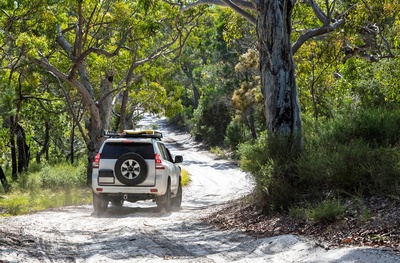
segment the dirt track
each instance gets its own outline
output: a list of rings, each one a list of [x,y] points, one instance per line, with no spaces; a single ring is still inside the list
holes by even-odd
[[[168,213],[157,211],[154,203],[146,202],[125,205],[121,208],[111,207],[103,217],[92,216],[92,206],[66,207],[23,216],[4,218],[0,218],[0,262],[172,262],[322,262],[400,262],[400,256],[387,251],[371,249],[349,248],[333,250],[326,250],[318,246],[312,241],[290,235],[263,239],[254,239],[239,232],[229,231],[218,231],[212,227],[203,223],[200,219],[214,211],[222,204],[241,197],[250,192],[253,186],[252,181],[235,166],[204,151],[196,144],[191,141],[189,135],[169,131],[164,120],[160,120],[159,127],[164,133],[165,139],[170,145],[173,155],[180,154],[184,156],[183,167],[189,171],[192,181],[183,191],[182,209]],[[152,119],[145,119],[149,124]]]

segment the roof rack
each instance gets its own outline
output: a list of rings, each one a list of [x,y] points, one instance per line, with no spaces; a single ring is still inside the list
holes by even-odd
[[[102,136],[104,137],[115,138],[154,138],[159,139],[163,138],[162,133],[158,131],[154,130],[142,130],[138,131],[132,130],[125,130],[121,133],[112,132],[107,130],[103,130],[102,132]]]

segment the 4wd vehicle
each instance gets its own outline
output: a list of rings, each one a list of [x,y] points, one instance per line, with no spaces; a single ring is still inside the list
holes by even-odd
[[[183,161],[183,156],[177,156],[173,159],[169,150],[161,140],[162,136],[160,132],[152,130],[137,131],[127,130],[121,134],[105,132],[107,138],[103,143],[93,162],[92,185],[94,210],[98,214],[104,213],[107,209],[109,202],[115,206],[122,206],[124,201],[135,202],[141,200],[154,200],[159,208],[165,208],[168,212],[172,206],[180,208],[182,199],[181,170],[177,164]]]

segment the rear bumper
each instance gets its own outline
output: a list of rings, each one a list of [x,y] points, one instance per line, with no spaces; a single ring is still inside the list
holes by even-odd
[[[164,176],[158,175],[156,176],[155,185],[150,186],[146,185],[146,186],[137,185],[133,186],[119,185],[99,185],[98,180],[98,174],[93,172],[92,181],[92,189],[94,193],[98,194],[123,195],[123,194],[136,195],[163,196],[166,192],[168,182],[168,178],[164,178]]]

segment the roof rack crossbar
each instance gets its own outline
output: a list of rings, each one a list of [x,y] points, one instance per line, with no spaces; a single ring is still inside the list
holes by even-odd
[[[102,130],[102,137],[115,138],[153,138],[160,139],[163,137],[161,132],[153,130],[144,130],[140,131],[128,130],[124,130],[123,133],[119,133],[106,130]]]

